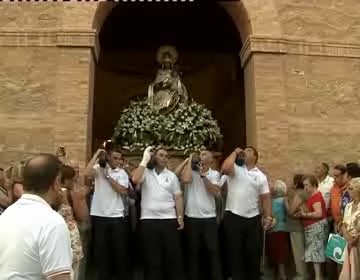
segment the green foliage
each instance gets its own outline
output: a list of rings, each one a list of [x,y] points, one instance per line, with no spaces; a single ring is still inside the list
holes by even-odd
[[[221,136],[220,130],[217,123],[213,118],[211,112],[203,105],[193,102],[189,104],[180,103],[174,111],[165,115],[157,112],[151,109],[145,99],[140,101],[133,101],[128,108],[124,109],[118,122],[112,139],[124,149],[132,151],[141,150],[150,145],[163,145],[172,150],[181,151],[196,150],[207,144],[214,144]]]

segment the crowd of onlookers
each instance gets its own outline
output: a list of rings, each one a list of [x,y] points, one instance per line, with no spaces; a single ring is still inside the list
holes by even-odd
[[[296,174],[293,178],[293,184],[287,188],[284,182],[278,180],[271,186],[273,215],[277,220],[274,226],[267,234],[268,260],[273,263],[278,270],[281,279],[286,279],[286,267],[292,254],[295,265],[298,279],[348,279],[360,279],[360,264],[358,260],[360,249],[360,245],[358,241],[360,234],[360,209],[357,204],[360,200],[360,169],[358,163],[353,162],[345,165],[339,164],[334,166],[331,170],[328,164],[322,163],[315,168],[314,175],[308,175]],[[342,235],[348,243],[344,254],[345,260],[343,265],[337,264],[328,258],[325,254],[328,238],[330,233]],[[306,264],[312,264],[313,273]]]
[[[89,195],[92,189],[91,181],[86,182],[86,178],[80,175],[80,169],[79,164],[75,161],[71,161],[66,158],[66,153],[63,147],[59,147],[56,153],[57,158],[62,162],[59,179],[61,190],[61,194],[58,199],[59,201],[52,206],[64,219],[68,227],[70,235],[73,262],[72,267],[73,275],[73,279],[85,279],[85,265],[86,241],[85,237],[88,233],[90,224],[89,215]],[[0,168],[0,214],[8,207],[16,202],[24,194],[23,177],[24,168],[26,160],[13,164],[6,168]]]
[[[99,152],[95,154],[93,160],[81,175],[80,167],[76,161],[68,159],[62,146],[56,151],[56,155],[62,163],[60,174],[60,181],[62,192],[55,210],[64,218],[69,229],[73,261],[72,266],[73,279],[92,279],[92,265],[102,265],[104,257],[96,258],[96,250],[106,254],[107,250],[103,244],[105,240],[116,247],[120,240],[108,240],[108,238],[122,238],[113,234],[112,220],[113,214],[120,210],[125,220],[130,223],[129,232],[134,231],[132,235],[147,241],[142,243],[145,247],[145,268],[151,272],[151,268],[155,266],[154,260],[160,253],[157,248],[150,248],[157,242],[164,242],[151,235],[155,230],[160,237],[169,227],[170,242],[177,243],[175,233],[170,231],[173,225],[164,223],[158,228],[157,220],[172,220],[173,213],[177,229],[184,229],[185,240],[193,244],[186,249],[194,255],[189,255],[193,263],[200,260],[197,251],[192,252],[192,248],[198,246],[201,238],[211,238],[210,242],[205,241],[205,245],[213,244],[215,239],[219,239],[219,254],[210,259],[212,274],[208,279],[220,279],[219,275],[213,276],[221,272],[223,280],[231,275],[234,280],[242,279],[259,279],[255,276],[250,278],[248,273],[256,273],[256,259],[261,255],[263,264],[272,279],[332,279],[351,280],[360,279],[360,182],[360,167],[358,163],[338,164],[331,168],[325,162],[317,165],[312,175],[302,174],[294,174],[292,184],[287,186],[282,180],[276,180],[268,185],[266,177],[256,166],[258,154],[252,146],[246,155],[238,148],[225,160],[220,173],[208,167],[206,173],[198,170],[191,155],[174,171],[182,185],[204,185],[208,193],[184,191],[184,210],[179,211],[179,199],[180,189],[174,188],[174,205],[166,201],[175,210],[168,215],[154,210],[169,197],[166,189],[161,190],[164,199],[154,206],[150,200],[157,198],[143,187],[138,197],[136,190],[140,191],[139,185],[150,185],[155,184],[149,170],[150,154],[145,151],[143,161],[135,171],[128,171],[123,157],[116,159],[120,171],[125,173],[117,186],[115,177],[120,175],[102,172],[98,164]],[[0,214],[22,196],[24,161],[0,170]],[[347,243],[342,264],[336,263],[328,258],[325,253],[330,232],[343,237]],[[94,184],[108,184],[115,193],[104,193],[104,188],[94,193]],[[204,153],[198,162],[210,166],[212,162],[211,153]],[[223,210],[215,209],[218,217],[215,222],[212,206],[219,200],[223,202],[215,205],[224,205]],[[119,202],[111,199],[118,192],[123,209],[118,210],[115,204]],[[168,155],[163,148],[164,154],[159,154],[157,160],[162,160],[165,169]],[[154,177],[160,180],[173,180],[170,173],[160,179],[160,173]],[[138,237],[135,229],[139,219],[143,220]],[[238,269],[240,261],[254,267]],[[204,234],[214,230],[212,225],[213,220],[219,233]],[[210,207],[202,205],[199,199],[209,201]],[[266,199],[267,193],[271,193],[270,208]],[[250,167],[246,157],[252,157],[253,163]],[[295,274],[289,271],[290,264],[294,265]],[[118,227],[120,235],[125,234],[122,227]],[[255,248],[262,252],[251,255]],[[146,254],[147,247],[155,255]],[[190,262],[190,273],[195,269]],[[252,180],[258,181],[259,185],[253,185]],[[173,248],[174,259],[178,252]],[[240,254],[243,249],[249,255]],[[255,193],[252,188],[260,187]],[[200,220],[211,222],[201,224]],[[156,276],[146,278],[157,280]],[[126,263],[134,269],[134,264]],[[128,236],[127,241],[135,240]],[[195,234],[204,235],[198,238]],[[160,191],[152,188],[152,192]],[[110,209],[112,213],[104,213]],[[254,234],[257,230],[261,235]],[[252,245],[247,249],[246,244]],[[240,190],[244,186],[245,191]]]

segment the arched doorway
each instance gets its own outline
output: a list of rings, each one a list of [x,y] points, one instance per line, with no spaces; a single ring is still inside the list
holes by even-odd
[[[239,32],[229,14],[218,4],[212,1],[207,3],[138,3],[124,3],[108,6],[111,10],[104,20],[99,33],[100,54],[98,63],[95,69],[95,80],[93,118],[93,148],[97,147],[99,141],[111,137],[115,125],[120,115],[121,109],[125,108],[133,98],[147,94],[147,86],[154,78],[157,69],[156,58],[156,49],[162,45],[167,44],[173,45],[179,50],[179,68],[190,96],[200,103],[204,104],[213,111],[213,115],[218,121],[224,136],[224,152],[226,153],[235,146],[246,144],[244,75],[240,65],[239,53],[242,46]]]

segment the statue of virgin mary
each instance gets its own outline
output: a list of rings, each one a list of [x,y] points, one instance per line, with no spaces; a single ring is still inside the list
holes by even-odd
[[[177,73],[176,65],[178,54],[176,50],[173,46],[163,46],[158,49],[157,55],[157,60],[161,67],[157,72],[155,80],[149,85],[148,92],[148,101],[151,107],[155,110],[163,113],[167,113],[172,111],[176,107],[179,102],[187,102],[188,98],[188,94],[186,89],[180,78],[178,71]]]

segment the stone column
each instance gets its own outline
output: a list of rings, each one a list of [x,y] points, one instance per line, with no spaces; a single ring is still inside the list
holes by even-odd
[[[70,158],[74,158],[82,162],[86,162],[91,152],[92,130],[93,93],[94,73],[94,65],[96,62],[96,54],[93,47],[95,44],[95,32],[75,32],[69,31],[61,33],[58,37],[58,53],[59,57],[58,64],[56,91],[57,91],[56,107],[55,132],[55,145],[64,145],[69,148]]]
[[[244,68],[245,80],[245,88],[247,135],[247,144],[254,146],[258,149],[260,158],[259,165],[267,175],[271,175],[270,180],[279,179],[285,179],[288,173],[288,129],[287,106],[285,87],[284,63],[286,56],[280,51],[270,53],[267,48],[261,51],[253,45],[254,37],[249,37],[241,52],[241,60]]]

